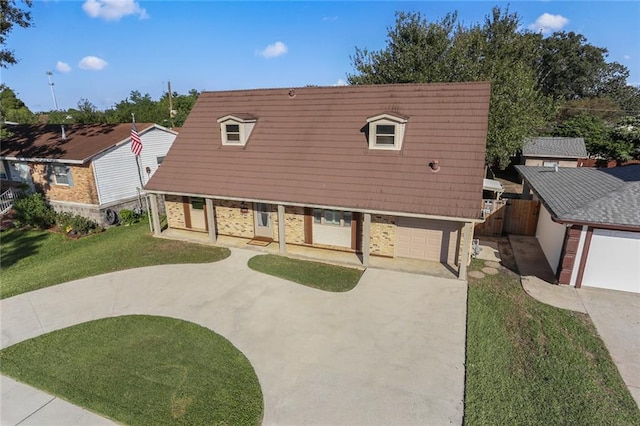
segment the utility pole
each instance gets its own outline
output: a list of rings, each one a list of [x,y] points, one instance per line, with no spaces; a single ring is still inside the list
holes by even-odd
[[[45,72],[47,74],[54,104],[55,111],[58,111],[58,106],[54,90],[54,84],[52,81],[51,76],[54,74],[49,70]],[[66,135],[65,131],[64,124],[61,124],[62,140],[66,140]]]
[[[176,116],[176,111],[173,109],[172,94],[170,81],[168,81],[168,86],[169,106],[169,119],[171,127],[172,129],[174,126],[173,118]]]

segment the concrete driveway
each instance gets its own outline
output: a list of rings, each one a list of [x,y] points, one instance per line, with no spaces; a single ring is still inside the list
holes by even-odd
[[[256,252],[233,249],[230,258],[213,264],[193,265],[168,265],[117,272],[47,288],[0,301],[2,335],[0,344],[3,348],[41,334],[98,318],[132,314],[162,315],[199,323],[224,336],[246,355],[255,369],[264,393],[264,424],[302,425],[307,424],[339,425],[374,424],[462,424],[463,409],[466,296],[466,283],[456,280],[368,268],[356,289],[346,293],[329,293],[309,288],[252,271],[245,264]],[[2,417],[9,407],[3,402]]]
[[[598,331],[630,392],[640,408],[640,294],[586,287],[576,289],[582,302]]]

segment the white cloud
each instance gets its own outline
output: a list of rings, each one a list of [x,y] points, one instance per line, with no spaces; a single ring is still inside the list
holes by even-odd
[[[624,59],[626,60],[630,60],[631,58],[631,56],[629,55],[624,55]]]
[[[334,86],[346,86],[347,84],[347,82],[342,79],[338,79],[336,83],[335,82]]]
[[[284,43],[278,41],[273,44],[268,45],[265,49],[256,53],[261,56],[266,57],[264,58],[269,59],[281,56],[287,53],[288,49]]]
[[[80,69],[87,70],[98,71],[103,69],[109,64],[104,60],[95,56],[86,56],[80,61],[78,65]]]
[[[140,19],[146,19],[149,17],[145,9],[140,7],[139,3],[134,0],[86,0],[82,6],[83,10],[92,18],[101,18],[108,21],[114,20],[118,20],[125,16],[132,15],[138,15]]]
[[[67,73],[71,71],[71,67],[67,63],[60,61],[59,61],[56,63],[55,70],[61,73]]]
[[[555,31],[559,31],[569,23],[569,20],[561,15],[553,15],[548,13],[544,13],[536,19],[534,23],[530,24],[528,28],[531,30],[545,34],[551,33]]]

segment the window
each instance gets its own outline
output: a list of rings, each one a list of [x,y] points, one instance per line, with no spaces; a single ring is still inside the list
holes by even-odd
[[[240,143],[240,125],[236,124],[227,124],[226,127],[226,140],[227,142],[236,143]]]
[[[370,149],[389,150],[400,150],[402,146],[406,124],[409,118],[396,113],[386,113],[367,118],[368,126],[368,141]]]
[[[544,167],[554,167],[558,166],[558,162],[554,161],[544,161],[543,164]]]
[[[376,130],[375,141],[376,145],[389,145],[393,146],[395,143],[395,125],[375,125]]]
[[[352,212],[346,212],[334,210],[330,210],[314,209],[313,216],[314,214],[314,223],[318,224],[336,226],[349,227],[351,226],[352,216]]]
[[[203,210],[204,208],[204,198],[194,197],[192,198],[191,199],[191,205],[192,209],[197,210]]]
[[[5,166],[6,161],[0,161],[0,179],[7,180],[9,180],[9,176],[7,172],[8,168],[8,166]]]
[[[53,166],[53,176],[54,184],[68,186],[72,186],[71,168],[65,166]]]

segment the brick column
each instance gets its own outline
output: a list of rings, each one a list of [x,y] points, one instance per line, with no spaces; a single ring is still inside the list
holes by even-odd
[[[159,218],[158,207],[158,198],[156,194],[149,194],[150,198],[151,210],[152,217],[153,231],[155,236],[161,236],[161,227]]]
[[[277,205],[278,225],[278,229],[279,251],[280,254],[286,254],[286,248],[285,225],[285,209],[284,205]]]
[[[473,223],[469,222],[464,224],[462,235],[462,243],[461,241],[462,252],[461,259],[459,267],[458,275],[458,279],[462,280],[466,280],[467,276],[467,267],[470,262],[470,248],[472,243],[473,233]]]
[[[212,200],[208,198],[205,198],[206,209],[207,213],[207,219],[208,229],[209,241],[212,245],[216,243],[216,231],[215,212]]]

